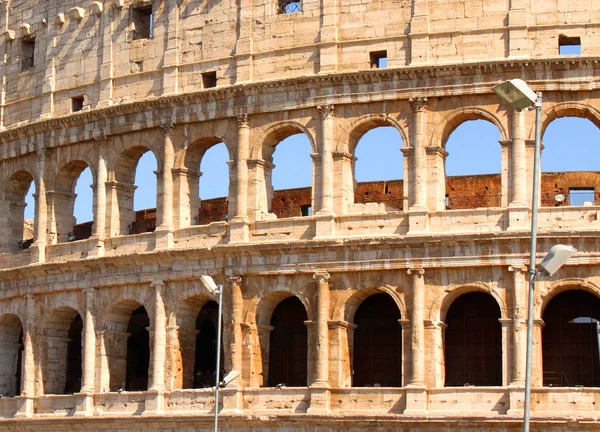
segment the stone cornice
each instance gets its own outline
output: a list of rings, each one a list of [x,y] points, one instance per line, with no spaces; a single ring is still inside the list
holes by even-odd
[[[111,120],[137,113],[156,112],[157,116],[150,122],[144,115],[145,128],[160,127],[162,118],[171,117],[174,123],[195,122],[184,109],[216,102],[217,106],[209,120],[234,116],[289,109],[278,104],[269,104],[260,102],[236,103],[236,108],[231,108],[231,100],[254,97],[259,100],[261,95],[307,91],[307,99],[296,98],[293,109],[298,109],[326,104],[335,104],[339,105],[379,100],[409,99],[416,96],[439,97],[448,95],[448,83],[442,78],[453,77],[452,95],[457,96],[469,94],[491,94],[491,85],[502,80],[505,73],[512,76],[519,70],[522,78],[528,81],[534,90],[550,91],[559,89],[558,85],[568,78],[570,83],[576,78],[583,90],[593,90],[600,87],[593,79],[600,68],[600,57],[553,57],[538,59],[500,60],[440,65],[425,65],[355,71],[240,84],[190,93],[143,99],[55,118],[48,118],[30,123],[10,126],[0,133],[0,144],[26,140],[35,137],[63,144],[69,143],[68,136],[74,136],[76,141],[92,140],[94,136],[91,130],[80,130],[65,134],[64,129],[77,128],[92,123],[95,129],[102,129],[106,135],[129,132],[134,129]],[[386,83],[386,89],[374,92],[360,92],[359,96],[364,94],[365,100],[349,97],[348,87],[357,84],[371,84]],[[563,72],[566,76],[549,81],[545,79],[547,68]],[[491,74],[492,79],[474,82],[470,77]],[[570,79],[567,72],[573,67],[578,73]],[[62,131],[57,137],[46,136],[55,131]],[[14,157],[19,155],[6,155],[6,148],[1,158]],[[589,74],[582,73],[585,68],[589,69]],[[461,82],[463,76],[468,78]],[[330,92],[337,87],[338,91]]]

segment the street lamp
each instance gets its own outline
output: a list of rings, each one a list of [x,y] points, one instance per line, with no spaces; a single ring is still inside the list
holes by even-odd
[[[526,372],[524,418],[524,432],[529,432],[530,408],[531,378],[533,315],[535,284],[536,277],[540,273],[536,268],[537,217],[539,196],[540,158],[541,124],[542,92],[535,93],[522,79],[512,79],[493,87],[493,91],[504,101],[515,110],[536,109],[534,157],[531,226],[529,281],[528,304],[527,338],[526,361]],[[559,269],[576,250],[569,246],[555,244],[540,265],[546,274],[552,275]]]
[[[216,358],[215,381],[215,394],[214,423],[214,431],[217,432],[218,430],[219,395],[220,379],[220,360],[221,342],[222,320],[222,310],[223,288],[221,284],[217,285],[211,276],[201,274],[200,279],[204,287],[212,294],[219,294],[218,309],[218,317],[217,340]]]

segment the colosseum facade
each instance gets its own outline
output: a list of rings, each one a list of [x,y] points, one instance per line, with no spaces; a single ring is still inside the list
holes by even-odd
[[[518,77],[543,94],[542,129],[559,117],[584,117],[600,127],[600,3],[593,0],[180,0],[3,0],[0,24],[3,34],[0,92],[0,422],[1,430],[188,431],[213,427],[216,297],[200,285],[200,275],[210,275],[223,286],[223,371],[239,370],[240,376],[220,392],[222,430],[329,430],[519,430],[522,426],[535,112],[517,112],[499,101],[491,87]],[[535,295],[532,410],[533,429],[550,431],[599,429],[600,370],[595,339],[566,321],[565,317],[600,317],[599,206],[600,172],[544,174],[539,218],[538,259],[555,243],[571,244],[580,251],[554,276],[539,278]],[[447,137],[463,123],[477,118],[493,123],[500,134],[501,173],[469,179],[447,177],[445,168]],[[355,148],[362,135],[379,125],[395,127],[402,139],[403,181],[365,185],[355,183]],[[312,186],[301,191],[274,191],[272,154],[280,141],[294,134],[305,134],[312,148]],[[224,142],[229,155],[229,197],[209,202],[199,200],[199,165],[207,149]],[[134,212],[135,174],[139,159],[149,151],[157,158],[157,209]],[[74,224],[74,183],[87,167],[93,175],[93,222]],[[554,196],[579,187],[593,191],[590,203],[555,205]],[[25,196],[31,185],[36,189],[33,225],[24,223]],[[461,205],[448,205],[455,187],[469,197]],[[294,204],[279,210],[274,197],[286,195]],[[579,46],[581,54],[563,55],[562,48]],[[364,200],[364,189],[377,198]]]

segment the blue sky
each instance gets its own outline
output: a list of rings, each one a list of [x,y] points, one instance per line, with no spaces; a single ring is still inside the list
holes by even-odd
[[[542,154],[542,171],[600,171],[600,130],[588,120],[579,118],[559,118],[549,125],[542,140],[545,148]],[[499,133],[494,125],[483,120],[463,122],[449,137],[446,149],[449,153],[446,163],[448,175],[500,173],[500,156]],[[402,155],[399,149],[403,146],[399,133],[391,127],[380,127],[367,132],[359,141],[356,151],[356,173],[357,181],[389,180],[403,178]],[[273,172],[273,182],[275,189],[283,189],[310,186],[312,177],[311,149],[307,138],[302,135],[294,135],[281,142],[277,147],[273,157],[276,167]],[[226,196],[228,186],[228,156],[224,144],[209,149],[201,163],[200,196],[204,199]],[[137,210],[156,207],[156,161],[149,151],[140,160],[136,174],[136,191],[133,207]],[[77,195],[75,213],[78,223],[92,220],[92,179],[88,168],[79,177],[75,191]],[[26,200],[28,204],[25,211],[25,218],[33,218],[33,187]]]

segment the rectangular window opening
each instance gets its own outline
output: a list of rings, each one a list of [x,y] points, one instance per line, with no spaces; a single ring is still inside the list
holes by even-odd
[[[294,13],[302,11],[301,6],[301,1],[297,0],[278,0],[278,14],[287,14]]]
[[[569,188],[569,206],[578,206],[591,205],[595,204],[595,192],[594,188]]]
[[[581,55],[581,41],[580,37],[569,37],[565,35],[561,34],[559,37],[559,55]]]
[[[212,88],[217,86],[217,76],[216,71],[211,71],[213,72],[208,72],[202,73],[202,78],[203,88]]]
[[[142,39],[149,39],[153,38],[153,15],[152,6],[141,7],[132,9],[133,28],[133,40]]]
[[[79,97],[75,97],[71,98],[71,112],[77,112],[82,110],[84,106],[85,99],[84,96],[77,96]]]
[[[380,51],[370,52],[370,62],[371,68],[383,68],[387,67],[387,52],[385,49],[384,51]]]
[[[309,204],[305,205],[300,205],[302,217],[303,216],[312,216],[312,206]]]
[[[36,38],[29,38],[27,39],[23,39],[21,43],[21,70],[24,71],[33,68],[34,64],[35,39]]]

